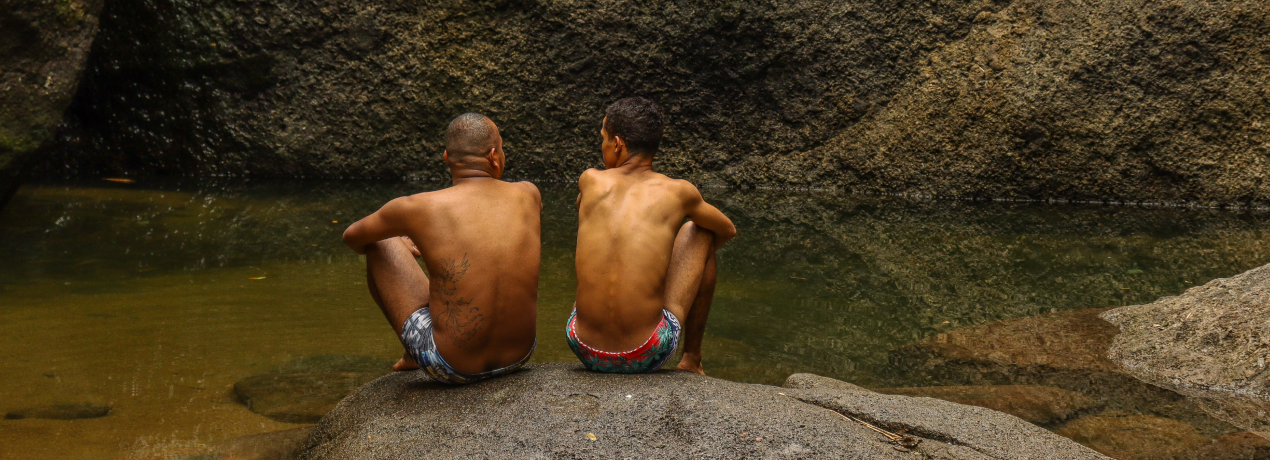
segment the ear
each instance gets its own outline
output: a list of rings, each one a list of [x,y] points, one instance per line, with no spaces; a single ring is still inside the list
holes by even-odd
[[[630,157],[624,141],[620,136],[613,136],[614,142],[614,155],[616,158],[619,165],[625,162]]]
[[[502,165],[495,148],[491,148],[486,157],[490,165],[496,169],[501,169]]]
[[[448,150],[444,150],[446,151],[443,151],[443,161],[448,164],[450,163],[448,155]]]
[[[499,156],[496,148],[491,148],[487,155],[487,160],[494,172],[494,178],[500,178],[505,167],[504,162],[505,160]]]

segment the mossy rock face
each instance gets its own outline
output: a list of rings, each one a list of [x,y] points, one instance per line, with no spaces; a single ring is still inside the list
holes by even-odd
[[[78,86],[98,23],[97,16],[102,6],[102,0],[6,0],[0,7],[0,208],[7,201],[25,167],[32,162],[35,150],[52,137]]]
[[[1263,80],[1270,71],[1270,7],[1258,0],[1208,5],[1185,1],[1113,0],[1089,7],[1071,2],[952,0],[936,2],[698,1],[599,3],[579,0],[439,2],[199,2],[179,0],[165,6],[136,1],[113,2],[106,11],[95,58],[56,155],[43,168],[49,174],[132,171],[306,176],[441,177],[441,134],[450,117],[471,110],[487,113],[500,123],[509,154],[509,177],[573,180],[584,168],[599,166],[597,134],[605,105],[620,97],[643,94],[664,104],[671,120],[658,162],[671,174],[709,183],[829,187],[953,196],[1004,196],[1263,203],[1270,197],[1270,182],[1263,181],[1270,144],[1270,98]]]

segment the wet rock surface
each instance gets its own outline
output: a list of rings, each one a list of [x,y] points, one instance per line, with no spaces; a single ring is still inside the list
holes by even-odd
[[[108,416],[113,407],[107,404],[78,403],[74,404],[57,404],[27,408],[11,411],[5,414],[4,418],[12,420],[21,419],[43,419],[68,420],[98,418]]]
[[[1180,296],[1163,298],[1153,303],[1119,308],[1105,313],[1101,317],[1119,326],[1120,332],[1110,350],[1110,357],[1136,377],[1194,398],[1210,413],[1240,427],[1265,435],[1270,434],[1270,388],[1267,382],[1270,372],[1266,367],[1270,352],[1270,269],[1268,264],[1230,278],[1218,279],[1188,290]]]
[[[344,397],[362,385],[391,371],[392,361],[371,357],[347,355],[322,355],[302,358],[286,363],[270,371],[248,377],[235,383],[233,392],[237,399],[252,411],[278,421],[292,423],[314,423],[333,408]]]
[[[1041,425],[1048,425],[1065,420],[1080,412],[1090,409],[1097,403],[1092,399],[1073,392],[1057,388],[1031,385],[989,385],[985,386],[952,386],[889,388],[875,389],[878,393],[933,398],[969,405],[983,407],[1013,415],[1029,422]]]
[[[0,209],[16,189],[20,177],[33,158],[35,150],[52,137],[79,84],[98,24],[98,17],[103,0],[6,0],[0,3]]]
[[[676,371],[630,376],[589,373],[576,364],[533,364],[516,374],[468,386],[452,387],[430,382],[419,373],[395,373],[374,381],[348,397],[318,424],[299,458],[443,458],[466,457],[567,458],[628,457],[651,458],[914,458],[910,449],[883,441],[882,436],[848,415],[890,430],[908,427],[914,450],[934,458],[1101,458],[1097,453],[1011,416],[981,408],[933,400],[842,389],[842,381],[803,375],[798,389],[730,382]]]
[[[441,177],[440,134],[449,117],[471,109],[491,114],[504,128],[511,176],[549,180],[574,179],[585,168],[598,166],[596,134],[604,105],[619,97],[639,93],[662,101],[671,123],[659,162],[668,173],[716,184],[808,186],[954,196],[1001,196],[1266,203],[1270,188],[1260,179],[1270,141],[1270,98],[1264,86],[1270,42],[1270,8],[1258,0],[1210,4],[1119,0],[1091,6],[1075,2],[957,0],[925,3],[792,1],[604,3],[570,0],[530,2],[222,2],[209,5],[183,0],[164,5],[126,0],[108,5],[91,69],[44,173],[143,172],[293,176]]]

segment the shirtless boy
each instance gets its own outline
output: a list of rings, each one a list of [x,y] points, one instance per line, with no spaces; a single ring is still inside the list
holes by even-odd
[[[512,372],[527,363],[536,346],[535,329],[540,258],[540,232],[541,194],[530,182],[509,183],[499,180],[506,166],[501,137],[493,122],[481,114],[467,113],[455,118],[448,127],[443,157],[451,171],[453,184],[450,188],[393,199],[376,212],[350,226],[343,234],[343,241],[358,254],[366,254],[368,289],[399,336],[406,351],[393,370],[423,368],[436,381],[455,384],[470,383]],[[422,257],[427,269],[426,275],[414,258]]]
[[[676,351],[682,323],[684,352],[677,369],[704,374],[701,364],[701,343],[715,286],[717,249],[737,234],[733,223],[715,207],[705,202],[697,188],[687,181],[672,179],[651,170],[661,137],[665,117],[657,104],[642,98],[626,98],[609,106],[601,128],[602,155],[606,170],[586,170],[579,179],[579,227],[576,259],[577,291],[574,309],[566,328],[568,343],[586,367],[596,372],[641,373],[658,370]]]

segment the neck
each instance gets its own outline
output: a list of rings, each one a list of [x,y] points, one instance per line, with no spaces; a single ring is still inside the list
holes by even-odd
[[[652,157],[648,155],[631,155],[612,169],[621,170],[627,172],[633,172],[652,171]]]
[[[486,180],[495,179],[494,174],[488,167],[483,168],[477,167],[458,165],[451,165],[452,185],[458,185],[467,182],[474,182]]]

